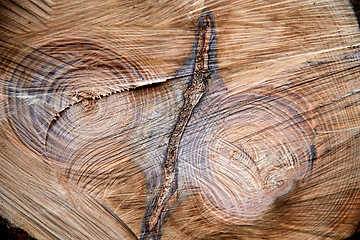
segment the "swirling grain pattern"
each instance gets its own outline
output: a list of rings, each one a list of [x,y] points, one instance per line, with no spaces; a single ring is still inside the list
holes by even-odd
[[[14,58],[8,61],[5,75],[0,75],[2,82],[0,95],[6,102],[1,119],[7,119],[7,125],[0,121],[0,134],[21,146],[0,156],[9,160],[9,166],[17,166],[10,159],[27,154],[29,159],[48,171],[46,178],[53,174],[59,187],[53,191],[66,197],[58,201],[67,208],[83,211],[91,215],[88,205],[96,208],[96,214],[113,223],[108,225],[110,237],[150,239],[177,239],[181,238],[208,239],[264,238],[268,236],[281,239],[284,230],[296,232],[296,237],[321,236],[342,237],[336,232],[344,232],[350,218],[360,212],[355,208],[358,180],[356,172],[360,165],[347,159],[357,159],[359,96],[359,52],[357,46],[344,48],[328,40],[329,49],[312,54],[295,45],[305,42],[299,24],[281,26],[267,36],[277,21],[286,22],[290,15],[275,15],[270,11],[289,9],[301,20],[302,13],[295,11],[291,3],[286,2],[257,3],[259,8],[253,9],[252,0],[232,5],[231,10],[214,2],[208,3],[218,14],[205,10],[200,13],[198,3],[180,5],[178,9],[197,8],[188,15],[176,16],[169,20],[160,18],[149,19],[148,15],[152,10],[152,3],[143,2],[133,5],[128,2],[119,4],[141,9],[141,14],[130,19],[131,14],[125,11],[102,16],[103,26],[121,14],[127,15],[118,24],[123,28],[141,23],[149,29],[148,45],[135,43],[136,33],[127,39],[135,41],[126,46],[122,45],[127,38],[118,42],[116,50],[112,49],[113,42],[100,41],[79,33],[70,31],[57,35],[48,30],[49,40],[45,37],[18,52]],[[176,56],[174,45],[152,51],[152,55],[141,51],[151,47],[163,24],[182,23],[181,27],[187,26],[188,17],[199,13],[198,26],[190,56],[183,62],[186,56],[166,65],[167,70],[160,70],[161,60],[155,60],[160,54]],[[107,9],[109,2],[96,6],[84,1],[73,5],[103,10]],[[81,12],[72,20],[84,25],[91,14],[86,11]],[[228,42],[217,48],[215,19],[222,24],[220,42]],[[312,0],[303,4],[314,14],[329,7],[314,8]],[[168,1],[159,11],[166,15],[172,5]],[[159,71],[172,74],[174,65],[184,64],[170,76],[164,77]],[[313,201],[320,207],[323,199],[327,208],[313,210]],[[285,35],[287,40],[280,49],[277,40]],[[73,23],[69,22],[64,25],[53,26],[60,30]],[[66,8],[59,3],[59,13],[65,13]],[[283,54],[294,54],[288,63]],[[141,46],[135,54],[130,54],[131,48]],[[87,238],[79,233],[65,236]],[[239,29],[228,27],[224,22],[233,24]],[[336,31],[331,29],[327,32],[333,37]],[[63,19],[65,15],[59,14],[56,19]],[[254,24],[254,19],[266,24]],[[164,39],[173,34],[170,29]],[[301,219],[304,224],[298,224],[297,219]],[[307,51],[316,49],[314,44]],[[269,12],[262,7],[269,6]],[[191,37],[185,36],[180,42]]]
[[[25,142],[42,154],[46,155],[45,151],[48,134],[56,120],[61,115],[71,106],[84,100],[85,107],[89,112],[93,107],[93,100],[118,92],[164,80],[160,79],[148,67],[142,68],[147,63],[137,62],[125,56],[120,56],[110,50],[90,41],[78,39],[71,39],[48,43],[35,51],[31,49],[19,55],[10,68],[13,69],[12,74],[7,77],[9,82],[8,93],[8,109],[15,127]]]
[[[12,123],[24,141],[56,166],[60,166],[60,181],[66,184],[75,183],[77,187],[97,196],[104,194],[101,186],[116,162],[125,162],[130,154],[134,160],[143,170],[150,187],[147,191],[150,199],[143,222],[142,239],[161,238],[163,226],[173,208],[182,202],[182,190],[189,189],[198,195],[200,200],[213,214],[226,221],[241,222],[248,218],[256,218],[270,206],[276,198],[289,192],[295,180],[301,180],[310,170],[316,152],[312,146],[312,129],[288,98],[262,95],[260,90],[232,93],[226,91],[217,71],[214,19],[209,11],[204,11],[199,19],[199,28],[193,52],[182,68],[175,73],[172,81],[148,88],[142,86],[163,81],[142,62],[137,62],[125,56],[121,56],[91,41],[69,39],[49,43],[36,50],[23,53],[13,63],[13,74],[9,76],[8,103]],[[182,81],[186,84],[191,76],[191,86],[178,92],[168,89]],[[161,126],[161,122],[174,122],[175,128],[156,130],[154,124]],[[118,175],[114,175],[113,180],[107,178],[105,186],[110,189]],[[154,158],[157,146],[167,150]],[[166,134],[171,132],[168,145],[155,143],[166,141]],[[131,152],[135,147],[141,145],[139,156]],[[181,94],[185,98],[180,111],[175,108],[181,104]],[[155,134],[158,140],[151,140],[154,147],[147,145]],[[163,103],[158,110],[155,103],[159,100]],[[139,135],[134,142],[128,137]],[[152,112],[158,112],[152,118]],[[147,123],[150,118],[156,120]]]
[[[197,189],[202,196],[201,200],[215,214],[227,221],[244,223],[244,219],[257,217],[271,205],[277,197],[287,194],[292,188],[294,181],[303,179],[311,169],[312,162],[316,157],[316,151],[312,144],[314,136],[312,127],[291,102],[290,95],[285,98],[274,95],[270,97],[262,95],[255,89],[253,93],[249,92],[243,95],[227,93],[219,96],[204,98],[195,112],[184,135],[183,143],[192,142],[190,146],[181,152],[181,166],[184,170],[185,182],[190,188]],[[293,99],[300,99],[298,95]]]

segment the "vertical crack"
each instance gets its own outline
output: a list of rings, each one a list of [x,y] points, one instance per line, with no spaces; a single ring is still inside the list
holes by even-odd
[[[213,26],[212,17],[210,11],[204,10],[200,18],[199,27],[199,31],[197,36],[198,42],[196,50],[195,65],[191,85],[184,93],[184,104],[179,114],[179,116],[169,141],[165,161],[165,179],[161,188],[160,193],[155,200],[151,213],[145,216],[143,224],[143,233],[140,239],[160,239],[161,235],[161,229],[172,208],[178,203],[178,194],[177,190],[178,186],[178,182],[176,170],[177,166],[178,150],[181,138],[193,110],[205,92],[207,78],[211,75],[209,68],[209,55],[210,45],[213,37],[212,30]]]

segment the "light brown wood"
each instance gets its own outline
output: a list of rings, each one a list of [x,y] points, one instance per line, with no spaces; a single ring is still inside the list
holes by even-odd
[[[34,1],[5,1],[1,3],[0,86],[0,214],[38,239],[134,239],[149,236],[148,219],[165,182],[165,159],[170,137],[184,103],[184,94],[191,83],[198,40],[198,20],[205,8],[212,12],[216,41],[211,42],[211,72],[204,95],[194,109],[181,137],[176,164],[176,199],[171,198],[168,209],[162,209],[166,222],[155,235],[165,239],[344,239],[357,231],[360,218],[360,165],[359,160],[360,96],[359,65],[360,31],[350,4],[341,0],[310,1],[96,1]]]

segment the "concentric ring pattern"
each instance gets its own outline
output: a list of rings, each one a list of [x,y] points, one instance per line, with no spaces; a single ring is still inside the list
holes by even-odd
[[[109,121],[121,125],[127,121],[122,117],[119,121],[119,116],[114,116],[109,108],[96,104],[95,100],[113,93],[119,92],[159,81],[161,81],[146,61],[139,56],[127,56],[116,53],[95,42],[81,39],[70,39],[68,40],[60,40],[48,43],[36,49],[29,48],[15,59],[9,69],[7,79],[9,83],[8,92],[8,110],[14,126],[25,142],[41,154],[46,154],[45,144],[48,139],[47,135],[53,131],[51,127],[58,118],[65,117],[64,111],[69,107],[78,102],[83,102],[77,108],[85,107],[83,115],[78,115],[76,119],[71,120],[66,127],[74,127],[75,122],[81,118],[85,126],[87,121],[97,121],[101,118],[105,118]],[[89,135],[98,128],[93,125],[86,130]],[[86,115],[95,110],[97,115]]]
[[[184,180],[186,185],[199,193],[200,201],[213,213],[223,219],[233,221],[256,218],[269,207],[277,197],[287,194],[291,189],[295,180],[302,180],[311,169],[312,161],[315,157],[315,151],[312,145],[313,134],[311,124],[306,118],[305,109],[299,108],[305,104],[297,104],[302,100],[299,96],[289,93],[281,97],[273,92],[271,96],[262,94],[261,89],[239,93],[225,93],[216,97],[209,96],[203,100],[195,110],[183,137],[180,155],[180,168],[184,169]]]

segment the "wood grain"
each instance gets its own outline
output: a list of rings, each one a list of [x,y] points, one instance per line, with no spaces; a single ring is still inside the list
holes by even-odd
[[[184,96],[193,78],[198,40],[198,19],[205,8],[212,12],[215,38],[210,47],[211,72],[204,94],[194,108],[179,141],[176,165],[176,200],[162,210],[163,218],[153,239],[343,239],[356,232],[360,220],[359,109],[359,56],[360,32],[349,2],[337,0],[297,1],[112,1],[57,1],[34,0],[30,1],[5,1],[1,3],[0,40],[0,181],[0,214],[38,239],[127,239],[148,238],[146,224],[166,182],[166,157],[171,136],[184,104]]]

